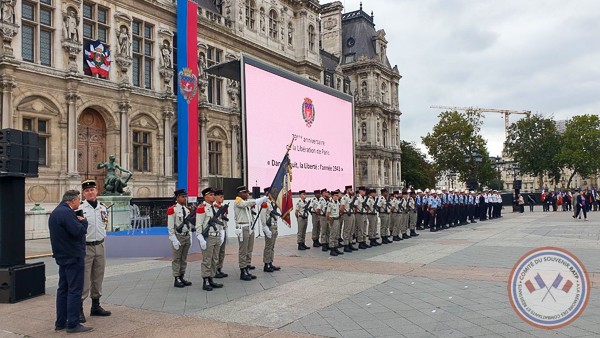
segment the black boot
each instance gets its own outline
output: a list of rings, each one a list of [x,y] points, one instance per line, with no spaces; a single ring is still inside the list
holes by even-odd
[[[328,244],[321,244],[322,250],[323,251],[328,251],[330,249]]]
[[[92,305],[90,313],[90,316],[110,316],[112,312],[104,310],[100,305],[100,303],[99,299],[92,299]]]
[[[203,280],[203,285],[202,289],[208,291],[212,291],[213,289],[213,288],[210,284],[209,279],[206,277],[204,277]]]
[[[303,245],[302,243],[298,243],[297,249],[300,250],[306,250],[306,249]]]
[[[273,271],[277,271],[281,270],[281,267],[277,266],[275,266],[271,263],[273,262],[269,263],[269,265]]]
[[[370,239],[370,244],[372,247],[382,245],[375,239]]]
[[[418,234],[414,229],[410,231],[410,236],[412,237],[416,237],[420,235]]]
[[[359,249],[360,248],[356,248],[351,244],[350,243],[349,248],[353,251],[358,251]]]
[[[83,305],[80,309],[79,321],[80,323],[84,323],[86,322],[86,318],[84,314],[83,307]]]
[[[210,286],[213,288],[222,288],[223,286],[223,284],[218,283],[214,282],[212,277],[208,277],[208,281]]]
[[[311,248],[304,243],[301,243],[302,247],[304,247],[305,250],[309,250]]]
[[[240,280],[249,281],[253,280],[252,279],[247,273],[245,268],[241,268],[240,271],[241,271],[240,276]]]
[[[174,286],[174,287],[181,288],[185,287],[185,284],[181,281],[180,277],[175,277]]]
[[[191,286],[192,284],[192,282],[185,280],[183,275],[181,275],[180,278],[181,282],[186,286]]]
[[[250,266],[249,266],[245,268],[246,270],[247,275],[249,275],[252,280],[253,278],[253,280],[257,278],[255,275],[253,275],[249,272]]]
[[[364,246],[367,248],[371,248],[371,245],[367,244],[366,240],[364,243],[363,241]]]
[[[321,247],[321,243],[317,240],[313,240],[313,247]]]
[[[405,233],[403,233],[402,236],[403,239],[410,239],[411,237]]]
[[[333,256],[338,256],[337,250],[336,252],[334,249],[331,249],[330,251],[330,255]]]
[[[351,245],[346,245],[345,247],[344,245],[344,249],[343,251],[348,253],[352,252]]]
[[[360,242],[358,246],[359,249],[367,249],[366,244],[365,246],[365,242]]]
[[[256,267],[252,265],[248,265],[247,268],[247,269],[251,270],[254,270]]]
[[[270,267],[269,263],[265,263],[264,266],[263,271],[266,272],[273,272],[274,270]]]
[[[228,274],[222,272],[221,269],[218,269],[216,275],[215,273],[215,278],[223,278],[228,277]]]
[[[403,240],[400,236],[396,235],[397,236],[393,236],[393,241],[399,241]]]
[[[335,247],[337,248],[332,249],[339,255],[343,255],[345,253],[342,251],[338,249],[340,248]]]

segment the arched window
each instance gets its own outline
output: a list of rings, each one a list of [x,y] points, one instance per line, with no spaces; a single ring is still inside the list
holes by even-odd
[[[246,22],[246,27],[252,30],[255,30],[255,13],[256,5],[255,0],[246,0],[245,10]]]
[[[269,36],[275,40],[278,36],[278,18],[277,13],[273,8],[269,13]]]
[[[309,25],[308,30],[308,43],[309,51],[314,52],[315,48],[315,43],[316,37],[315,28],[313,25]]]

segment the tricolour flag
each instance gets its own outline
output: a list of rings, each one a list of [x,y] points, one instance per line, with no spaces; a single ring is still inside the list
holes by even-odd
[[[91,75],[98,75],[103,78],[108,78],[110,67],[111,62],[110,57],[110,52],[100,40],[97,40],[92,42],[86,43],[84,47],[84,58],[88,65],[90,69]]]
[[[567,281],[564,285],[562,289],[565,293],[568,293],[570,289],[573,285],[573,283],[569,280],[567,280]]]
[[[292,175],[290,159],[288,154],[286,153],[282,161],[269,190],[269,195],[276,203],[281,212],[282,218],[288,227],[291,227],[290,214],[293,209],[292,192],[291,187]]]
[[[559,285],[563,279],[563,278],[560,274],[560,272],[555,279],[552,285],[553,286],[551,287],[558,288]]]
[[[543,280],[539,274],[539,272],[535,277],[536,282],[540,288],[545,288],[546,286]]]
[[[532,292],[536,291],[535,287],[531,281],[529,280],[528,279],[525,283],[525,285],[530,293],[534,293]]]

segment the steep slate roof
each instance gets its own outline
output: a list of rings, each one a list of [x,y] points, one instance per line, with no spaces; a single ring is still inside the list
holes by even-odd
[[[214,1],[212,0],[195,0],[198,4],[198,6],[205,9],[215,13],[219,13],[218,10],[218,9]]]
[[[363,55],[370,59],[376,57],[375,43],[374,39],[377,35],[373,18],[362,10],[353,11],[342,15],[342,59],[342,64],[346,61],[344,56],[350,54],[355,53],[354,63]],[[386,65],[391,68],[389,61],[386,54]],[[355,40],[353,45],[349,43],[350,38]]]
[[[320,51],[322,63],[324,70],[328,70],[334,72],[335,72],[336,69],[340,62],[339,58],[323,50]]]

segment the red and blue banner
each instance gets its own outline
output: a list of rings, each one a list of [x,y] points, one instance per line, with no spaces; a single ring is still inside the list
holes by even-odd
[[[110,56],[110,52],[106,46],[99,40],[98,40],[84,44],[84,58],[89,68],[91,75],[98,75],[99,77],[107,79],[109,75],[111,60]]]
[[[290,213],[293,209],[292,193],[291,186],[292,177],[291,164],[288,153],[286,153],[282,161],[275,177],[269,189],[269,194],[272,200],[276,202],[276,204],[281,211],[281,217],[288,227],[291,227]]]
[[[199,141],[198,108],[198,66],[197,43],[197,16],[198,6],[195,0],[178,0],[177,5],[177,45],[178,49],[177,60],[177,79],[178,93],[177,97],[178,149],[178,174],[177,189],[187,189],[189,197],[194,198],[198,196],[199,172]]]

